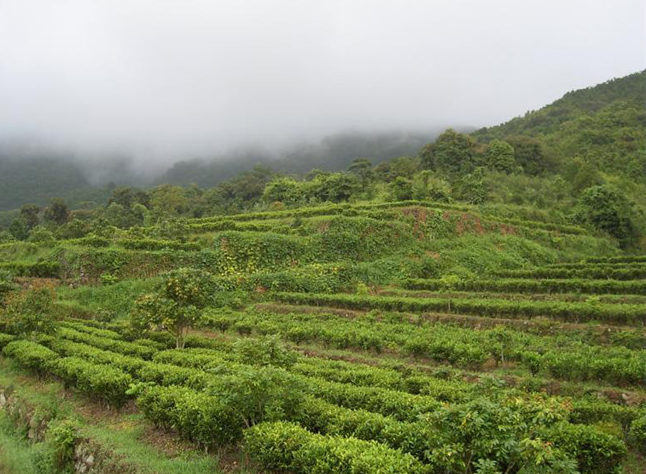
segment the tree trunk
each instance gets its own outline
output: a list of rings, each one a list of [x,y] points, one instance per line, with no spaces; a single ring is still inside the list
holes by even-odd
[[[176,349],[183,349],[185,346],[185,339],[184,335],[185,329],[183,326],[179,328],[176,334]]]

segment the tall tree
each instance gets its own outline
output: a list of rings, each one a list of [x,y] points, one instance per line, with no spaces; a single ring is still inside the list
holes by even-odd
[[[429,169],[437,169],[450,172],[461,172],[473,170],[476,166],[476,142],[470,136],[457,132],[452,129],[447,129],[437,138],[433,144],[426,145],[420,152],[420,156],[424,168]]]
[[[487,167],[493,170],[509,173],[513,171],[516,165],[514,150],[512,145],[505,141],[496,139],[490,142],[487,148],[486,157],[486,161],[485,163]]]
[[[372,168],[372,163],[367,159],[362,158],[353,160],[347,169],[351,173],[357,176],[360,181],[363,188],[366,188],[371,182],[374,176],[374,172]]]
[[[35,227],[39,224],[39,216],[41,209],[38,205],[34,204],[26,204],[21,207],[20,212],[20,216],[24,221],[29,230]]]
[[[591,186],[582,192],[579,202],[580,210],[586,220],[597,228],[606,232],[620,240],[623,246],[629,246],[639,233],[635,221],[635,213],[633,205],[619,189],[611,185]]]
[[[44,219],[49,222],[54,223],[59,226],[65,224],[69,220],[70,214],[70,210],[64,200],[60,198],[51,198],[49,206],[45,208],[44,215]]]

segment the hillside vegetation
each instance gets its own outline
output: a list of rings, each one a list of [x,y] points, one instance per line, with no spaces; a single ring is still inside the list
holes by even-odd
[[[0,470],[23,466],[23,472],[231,473],[428,474],[638,474],[646,457],[646,258],[644,243],[644,177],[602,160],[598,143],[574,154],[555,144],[590,128],[566,125],[615,110],[613,104],[628,103],[644,73],[573,93],[533,115],[564,109],[559,125],[525,117],[470,136],[448,129],[413,155],[373,164],[367,159],[355,159],[345,171],[312,170],[304,176],[283,174],[260,165],[212,188],[166,184],[149,189],[115,187],[104,205],[73,210],[59,197],[46,206],[22,205],[0,237]],[[623,152],[618,138],[604,148],[628,166],[645,158],[639,149]],[[643,134],[643,118],[625,126]]]

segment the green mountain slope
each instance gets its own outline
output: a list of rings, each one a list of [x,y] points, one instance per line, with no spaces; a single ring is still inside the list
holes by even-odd
[[[473,135],[478,141],[488,142],[494,139],[512,139],[518,136],[537,138],[545,148],[545,154],[551,165],[560,168],[576,155],[600,170],[612,174],[622,173],[637,179],[646,179],[646,70],[625,77],[611,80],[596,86],[570,92],[551,104],[497,126],[478,130]]]

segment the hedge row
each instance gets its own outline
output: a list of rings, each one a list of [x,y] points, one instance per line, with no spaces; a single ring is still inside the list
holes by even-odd
[[[316,387],[314,393],[327,399],[352,407],[358,391],[343,389],[344,384],[374,386],[430,395],[440,400],[463,402],[483,394],[477,385],[462,382],[442,380],[421,374],[408,374],[404,377],[397,371],[367,366],[363,367],[351,363],[303,357],[290,371],[308,377],[301,379],[305,386]],[[122,368],[140,380],[165,385],[179,384],[198,389],[206,387],[210,379],[202,370],[188,370],[181,367],[207,368],[219,366],[232,374],[242,365],[225,360],[235,358],[231,351],[231,344],[209,338],[195,338],[194,344],[212,346],[220,351],[197,349],[163,351],[156,354],[152,363],[67,341],[68,355],[75,355],[97,362]],[[601,421],[615,421],[620,423],[627,433],[631,423],[639,414],[635,408],[616,405],[596,399],[592,400],[575,400],[570,417],[575,423],[595,423]],[[598,377],[611,377],[618,372],[611,357],[583,363],[577,354],[561,354],[549,353],[542,357],[548,367],[556,363],[565,374],[558,374],[564,378],[573,379],[575,374],[599,371]],[[622,363],[643,375],[646,364],[626,359],[617,359]],[[382,400],[378,402],[378,407],[389,406]],[[370,404],[364,402],[363,408],[374,409]],[[343,383],[339,385],[325,383],[330,381]],[[509,390],[495,390],[500,394]],[[334,394],[326,393],[326,388]],[[519,357],[526,356],[522,352]],[[399,410],[396,415],[401,417]],[[378,397],[370,396],[373,400]]]
[[[400,209],[409,207],[420,208],[436,211],[441,210],[468,212],[475,215],[479,215],[486,220],[549,231],[555,231],[567,234],[584,234],[588,232],[584,229],[576,226],[495,216],[489,215],[482,215],[472,206],[459,205],[428,201],[408,200],[406,201],[354,205],[348,204],[335,204],[280,211],[244,213],[225,217],[210,217],[190,220],[191,223],[198,224],[204,223],[241,222],[255,220],[262,220],[283,219],[297,217],[331,216],[340,214],[352,216],[367,215],[365,211],[380,210],[389,210],[394,213]]]
[[[440,379],[419,373],[409,374],[403,374],[395,370],[381,368],[340,361],[333,361],[310,357],[299,357],[295,365],[289,368],[290,372],[308,377],[304,381],[315,379],[361,387],[375,387],[413,394],[429,396],[442,401],[463,401],[480,390],[476,385],[458,381],[451,381]],[[208,370],[226,364],[231,366],[231,362],[227,361],[227,355],[232,355],[230,347],[228,354],[211,351],[197,351],[193,349],[182,350],[171,350],[159,352],[154,356],[153,361],[163,363]]]
[[[282,228],[291,229],[288,225],[278,225],[274,223],[270,223],[260,222],[256,223],[244,222],[237,222],[230,220],[222,220],[220,221],[212,222],[192,223],[187,226],[191,233],[219,232],[232,230],[239,231],[264,232],[276,232],[281,233]]]
[[[56,278],[60,277],[60,270],[61,270],[59,262],[51,261],[43,261],[41,262],[30,263],[22,262],[4,262],[0,263],[0,269],[5,269],[11,272],[15,276],[24,277],[47,278]]]
[[[157,425],[176,430],[180,436],[206,446],[220,446],[232,443],[241,439],[243,432],[243,425],[242,420],[232,408],[227,406],[226,402],[215,397],[183,387],[149,387],[137,400],[137,404],[144,413],[146,417]],[[320,406],[310,400],[309,406],[301,416],[302,419],[309,418],[313,424],[322,425],[326,423],[321,417]],[[378,415],[363,412],[364,420],[388,420]],[[401,423],[391,422],[394,428],[401,427]],[[319,411],[318,418],[314,420],[316,408],[317,406]],[[413,430],[409,430],[409,436],[414,436]],[[391,429],[394,437],[397,429]],[[348,410],[339,409],[347,415]],[[341,422],[338,418],[336,422],[338,426]],[[330,423],[329,430],[334,429]],[[349,429],[347,421],[345,429]],[[371,434],[363,433],[367,437]],[[337,414],[337,418],[343,416]]]
[[[59,357],[55,352],[40,344],[31,341],[21,340],[15,340],[7,344],[3,350],[3,354],[8,357],[13,359],[27,369],[36,374],[43,375],[50,371],[52,363]]]
[[[308,392],[312,395],[343,407],[354,409],[362,409],[389,415],[404,421],[413,421],[420,414],[430,412],[441,406],[441,402],[429,396],[412,394],[382,387],[356,386],[349,383],[341,383],[329,381],[323,378],[294,374],[295,379],[301,382]],[[201,354],[195,354],[190,351],[169,350],[158,354],[154,360],[186,367],[199,368],[219,367],[219,373],[229,372],[234,373],[240,368],[241,364],[223,360],[221,355],[217,354],[210,356],[205,353]]]
[[[86,345],[65,341],[68,350],[63,353],[89,358],[95,362],[110,364],[123,369],[142,380],[163,385],[179,384],[199,389],[208,385],[209,377],[200,369],[206,369],[225,366],[228,371],[235,371],[240,365],[230,361],[235,359],[231,344],[215,339],[194,337],[194,346],[206,345],[218,350],[191,349],[161,351],[153,357],[154,363],[97,349]],[[419,373],[403,374],[399,371],[340,361],[333,361],[302,356],[296,364],[290,368],[290,372],[306,376],[302,381],[308,386],[314,384],[322,387],[327,382],[338,382],[343,385],[383,388],[415,394],[428,395],[440,401],[463,402],[482,394],[482,387],[461,381],[439,379],[428,375]],[[584,359],[581,354],[564,352],[550,352],[535,359],[532,352],[521,351],[508,356],[532,367],[538,365],[553,375],[570,380],[583,380],[598,379],[624,382],[631,379],[639,385],[645,380],[646,363],[630,357],[631,352],[627,350],[625,355],[614,355],[606,351],[603,358]],[[627,430],[630,423],[637,415],[635,409],[616,405],[599,400],[589,401],[575,400],[571,418],[576,423],[594,423],[600,421],[618,421]],[[337,388],[336,398],[345,392]],[[184,366],[201,370],[184,370]],[[348,406],[347,394],[343,403]],[[318,394],[323,393],[319,387]]]
[[[401,422],[380,414],[362,410],[351,410],[314,398],[306,397],[290,421],[297,421],[311,430],[323,433],[336,434],[374,440],[409,453],[422,460],[429,460],[430,446],[441,442],[415,418],[407,422]],[[219,445],[236,441],[240,434],[241,419],[236,417],[222,401],[203,393],[180,387],[152,387],[137,401],[148,418],[160,425],[176,429],[184,437],[206,445]],[[623,444],[607,435],[599,434],[595,429],[583,429],[585,435],[580,442],[569,440],[568,454],[581,457],[586,468],[581,472],[598,472],[591,469],[588,459],[599,456],[602,462],[611,455],[621,455]],[[596,421],[608,419],[594,414],[592,406],[587,413],[579,408],[577,421],[587,418]],[[578,452],[581,444],[595,447],[588,452]],[[566,438],[561,429],[554,437],[558,442]],[[637,416],[632,409],[628,423]],[[616,411],[630,410],[625,407],[617,407]],[[564,430],[573,431],[566,426]]]
[[[78,331],[67,327],[61,327],[59,330],[59,336],[73,341],[85,343],[89,345],[119,353],[129,355],[140,357],[144,359],[151,359],[153,355],[157,352],[156,348],[120,340],[116,339],[112,339]]]
[[[303,401],[293,421],[313,432],[329,435],[337,435],[375,441],[410,454],[422,461],[427,461],[432,445],[432,435],[424,427],[423,423],[417,422],[402,422],[388,416],[364,410],[354,410],[341,407],[313,397],[307,397]]]
[[[596,270],[613,270],[622,269],[627,270],[638,269],[642,269],[646,268],[646,262],[569,262],[564,263],[557,263],[545,265],[543,268],[558,269],[570,269],[574,270],[576,269],[583,270],[587,269]]]
[[[102,349],[80,342],[76,342],[64,338],[60,338],[53,341],[49,344],[50,348],[63,356],[71,357],[72,356],[81,358],[97,364],[103,364],[113,366],[131,374],[135,374],[148,362],[140,358],[122,354]]]
[[[308,392],[313,396],[339,406],[351,409],[361,409],[392,417],[401,421],[415,422],[421,414],[432,412],[442,406],[441,402],[429,396],[417,395],[379,387],[364,387],[318,379],[310,377],[296,376],[306,384]]]
[[[133,377],[143,382],[148,382],[166,386],[173,385],[183,385],[198,389],[204,389],[208,384],[211,376],[202,370],[195,368],[188,368],[172,364],[149,361],[100,349],[86,344],[74,342],[67,340],[53,342],[52,348],[58,352],[67,356],[79,357],[97,364],[103,364],[115,367],[128,373]]]
[[[461,380],[446,380],[415,372],[410,373],[389,369],[342,361],[335,361],[306,357],[299,360],[290,370],[292,372],[336,382],[353,384],[361,386],[375,386],[412,393],[431,396],[441,401],[456,403],[468,401],[483,395],[484,387],[479,384],[465,382]],[[639,416],[639,410],[634,407],[619,405],[596,398],[594,399],[574,399],[569,420],[575,423],[593,424],[602,421],[617,421],[627,430],[634,419]],[[500,387],[495,389],[495,393],[512,393],[513,389]]]
[[[130,250],[171,250],[194,251],[198,251],[202,249],[199,244],[192,242],[187,243],[170,240],[140,239],[121,239],[116,242],[123,247]]]
[[[351,474],[420,474],[430,472],[429,468],[424,466],[412,456],[372,441],[366,441],[336,436],[326,436],[312,433],[293,423],[277,422],[273,423],[261,423],[245,431],[245,450],[250,457],[265,469],[275,472],[290,472],[300,474],[320,473]]]
[[[190,388],[174,386],[168,387],[153,386],[146,389],[137,399],[137,404],[147,418],[159,426],[176,430],[180,436],[206,446],[219,446],[231,443],[240,439],[242,435],[242,424],[238,414],[232,410],[221,400]]]
[[[105,365],[93,363],[78,357],[60,357],[57,353],[42,345],[29,341],[19,340],[8,343],[3,350],[4,355],[15,360],[22,366],[39,375],[52,374],[62,379],[66,386],[72,386],[81,392],[104,401],[118,408],[122,406],[127,399],[126,392],[133,380],[131,376],[119,369]]]
[[[501,278],[493,280],[468,280],[453,282],[446,282],[441,280],[427,279],[410,279],[403,282],[404,288],[415,290],[427,290],[432,291],[451,290],[480,292],[484,291],[514,293],[577,293],[600,294],[629,294],[646,295],[646,280],[630,280],[624,281],[607,279],[603,280],[585,279],[512,279]]]
[[[360,429],[365,431],[358,431],[363,433],[367,437],[371,431],[376,436],[379,434],[387,440],[387,434],[383,434],[389,431],[383,432],[379,427],[381,418],[378,416],[375,417],[369,414],[364,414],[365,416],[355,413],[351,413],[336,407],[331,407],[332,410],[336,412],[340,419],[336,421],[337,427],[332,426],[326,429],[332,430],[339,429],[345,429],[349,431],[353,429]],[[203,406],[202,408],[203,403],[192,404],[191,400],[195,401],[190,392],[184,390],[183,395],[187,394],[191,395],[189,401],[181,402],[186,404],[193,411],[191,416],[184,416],[183,410],[178,412],[174,409],[168,409],[167,406],[165,410],[161,410],[165,413],[174,413],[173,416],[179,416],[178,413],[183,416],[183,423],[203,423],[205,418],[204,413]],[[580,461],[580,465],[585,466],[585,469],[582,469],[583,472],[601,472],[590,470],[591,466],[599,464],[598,459],[594,464],[586,463],[586,456],[597,456],[597,454],[584,453],[582,454],[576,449],[579,449],[580,445],[575,443],[577,445],[569,451],[577,452],[579,456],[583,456],[582,461]],[[225,425],[227,426],[229,430],[231,426],[230,419],[225,418],[230,414],[226,407],[220,406],[215,412],[217,416],[212,416],[208,419],[215,420],[219,420],[219,423],[222,423],[222,420],[229,420],[224,422],[229,424]],[[595,450],[594,453],[598,452],[598,447],[599,443],[606,443],[607,445],[608,440],[607,438],[599,437],[598,433],[592,433],[594,436],[592,440],[583,437],[583,442],[589,444],[591,443]],[[610,450],[606,449],[606,453],[604,455],[607,459],[607,457],[618,456],[617,454],[622,446],[620,442],[614,449],[611,445]],[[317,404],[314,408],[310,407],[309,416],[311,417],[316,415],[316,406],[320,411],[321,407],[325,410],[326,406],[321,404],[321,402],[316,402]],[[377,424],[375,428],[369,424],[365,426],[362,424],[361,420],[366,421],[366,422],[371,420]],[[187,433],[198,433],[201,431],[194,429],[193,425],[190,425],[191,427],[187,429]],[[90,388],[84,390],[89,393],[94,393],[98,390],[91,385]],[[212,433],[217,424],[209,427],[205,432],[207,433]],[[316,387],[320,387],[326,383],[323,381],[315,384]],[[389,426],[397,426],[394,420]],[[350,394],[349,399],[352,400],[355,394]],[[380,403],[382,406],[387,405],[382,400]],[[340,392],[336,390],[335,396],[338,396]],[[391,441],[388,443],[395,443],[397,439]],[[119,394],[123,392],[120,390],[115,393]],[[155,364],[149,363],[145,364],[151,366]],[[93,366],[94,365],[88,362],[89,366]],[[573,443],[573,441],[569,440],[568,443]],[[207,351],[203,351],[205,356]],[[75,369],[73,372],[74,373],[78,372]],[[104,392],[109,392],[106,390],[101,390]],[[349,417],[346,421],[344,417]],[[604,465],[603,462],[599,465]],[[306,415],[301,414],[302,417]],[[70,374],[69,377],[73,377]],[[347,403],[346,401],[341,403]],[[412,418],[411,421],[415,421]],[[195,436],[194,434],[190,436]],[[210,407],[213,409],[213,406]]]
[[[587,258],[586,261],[592,263],[646,263],[646,255],[641,255],[637,256],[633,255],[625,255],[627,256],[607,257],[595,257]]]
[[[596,279],[627,280],[646,279],[646,266],[639,266],[632,268],[627,268],[623,267],[619,268],[609,267],[601,268],[597,267],[585,268],[557,268],[545,267],[527,270],[508,270],[496,272],[496,275],[503,278],[554,279],[571,279],[575,278]]]
[[[299,473],[322,472],[378,473],[417,472],[457,472],[459,465],[437,466],[421,464],[411,456],[373,441],[361,441],[353,438],[329,437],[311,433],[300,426],[291,423],[280,422],[276,423],[262,423],[253,427],[245,432],[245,449],[252,459],[273,472],[295,472]],[[617,472],[626,454],[626,447],[619,439],[588,426],[563,423],[551,428],[545,432],[554,446],[575,459],[580,473],[593,474],[604,474]],[[342,449],[335,443],[347,443],[353,447],[357,447],[356,451],[344,445]],[[537,462],[548,469],[548,460],[544,459]],[[472,467],[469,463],[477,461],[469,459],[468,473]]]
[[[142,381],[159,383],[165,385],[178,384],[201,388],[207,386],[209,375],[197,369],[220,366],[229,371],[234,371],[241,367],[238,363],[227,361],[220,354],[202,353],[194,350],[182,351],[172,350],[160,352],[155,355],[154,363],[133,363],[131,358],[125,358],[90,349],[67,345],[58,347],[69,355],[82,355],[98,362],[114,364],[127,370]],[[351,408],[360,408],[392,415],[400,419],[410,420],[422,413],[430,412],[440,406],[440,402],[428,396],[416,395],[380,387],[360,387],[352,385],[327,381],[323,379],[303,376],[297,376],[308,388],[311,393],[330,402]],[[192,369],[182,369],[181,365],[194,368]]]
[[[641,454],[646,455],[646,409],[641,414],[639,418],[634,421],[631,426],[629,434],[629,440],[632,446],[634,446]]]
[[[621,464],[627,454],[626,445],[616,437],[605,433],[591,426],[561,423],[547,430],[545,435],[555,446],[576,459],[580,473],[601,474],[606,474],[622,472]]]
[[[547,317],[575,323],[593,321],[600,321],[608,324],[631,325],[646,325],[646,311],[644,305],[614,305],[604,304],[592,305],[585,303],[540,301],[476,300],[471,299],[382,297],[342,294],[309,294],[277,292],[270,295],[272,299],[293,304],[319,305],[353,309],[377,309],[389,311],[423,312],[428,311],[448,313],[469,314],[487,317],[504,317],[528,319],[534,317]]]
[[[92,363],[78,357],[57,358],[51,365],[51,372],[63,380],[66,386],[70,386],[87,395],[101,399],[119,409],[127,401],[128,397],[126,393],[133,381],[130,375],[117,368],[105,365]]]
[[[528,352],[519,354],[520,358],[534,374],[544,370],[556,378],[575,381],[597,381],[601,380],[618,385],[646,386],[646,356],[642,351],[642,355],[630,358],[591,356],[587,354],[567,353],[562,354],[557,351],[553,351],[537,357],[535,353]]]
[[[0,333],[0,350],[1,350],[12,341],[16,340],[16,336],[10,334]]]
[[[395,370],[341,361],[331,361],[309,357],[303,357],[289,371],[310,377],[321,378],[329,381],[362,386],[369,386],[385,388],[414,394],[427,395],[441,401],[460,402],[480,393],[481,388],[474,384],[455,380],[445,380],[416,372],[405,373]]]
[[[64,355],[80,357],[98,364],[108,364],[126,371],[140,380],[165,385],[184,385],[198,390],[207,386],[211,376],[201,370],[225,365],[230,370],[234,370],[240,365],[227,360],[232,355],[230,346],[228,352],[216,352],[212,350],[188,349],[183,351],[173,350],[158,352],[151,362],[107,351],[83,344],[62,340],[55,343],[54,349]],[[306,385],[319,384],[315,379],[357,386],[369,386],[431,396],[442,401],[460,402],[471,399],[482,392],[476,385],[458,381],[448,381],[421,374],[403,374],[397,371],[339,361],[302,357],[297,364],[290,368],[290,372],[307,376]],[[618,377],[616,368],[612,368],[613,359],[599,359],[597,363],[581,364],[581,360],[562,354],[549,354],[543,357],[547,370],[568,379],[574,378],[573,374],[590,372],[600,377]],[[605,420],[620,421],[626,428],[636,415],[633,409],[596,401],[581,404],[577,402],[572,416],[574,421],[590,423]],[[644,364],[619,358],[620,365],[630,367],[643,376]],[[227,350],[227,344],[219,341],[216,345],[222,351]]]
[[[292,314],[263,313],[222,316],[217,326],[223,330],[226,321],[233,330],[243,333],[276,334],[295,343],[314,342],[343,349],[352,348],[367,350],[380,350],[387,347],[405,356],[429,358],[440,363],[449,362],[460,367],[478,369],[492,357],[496,362],[512,361],[534,374],[543,372],[562,379],[578,381],[589,380],[605,381],[625,385],[643,385],[646,368],[646,356],[644,352],[620,346],[596,346],[582,343],[577,337],[536,336],[508,329],[476,330],[448,325],[421,322],[417,325],[405,324],[400,321],[375,321],[368,317],[351,319],[325,314],[317,316]],[[349,375],[349,382],[355,383]]]

